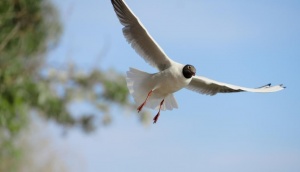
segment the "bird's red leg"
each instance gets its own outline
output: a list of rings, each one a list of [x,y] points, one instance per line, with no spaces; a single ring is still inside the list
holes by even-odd
[[[152,89],[148,94],[144,102],[137,108],[138,112],[140,112],[145,104],[146,104],[148,97],[150,97],[153,91]]]
[[[160,114],[161,106],[163,105],[164,101],[164,99],[163,99],[160,104],[159,110],[157,114],[153,119],[153,123],[156,123],[158,119]]]

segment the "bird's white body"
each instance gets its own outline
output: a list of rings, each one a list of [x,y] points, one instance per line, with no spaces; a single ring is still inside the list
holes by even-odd
[[[174,65],[167,69],[157,73],[151,74],[132,68],[127,72],[127,77],[126,79],[128,88],[134,99],[137,104],[141,104],[146,98],[148,94],[151,90],[153,91],[147,102],[145,106],[153,109],[159,107],[161,100],[165,99],[165,102],[161,108],[161,110],[171,110],[178,107],[177,103],[172,93],[173,93],[187,86],[190,82],[192,78],[186,79],[182,74],[183,65],[179,63],[174,62]]]

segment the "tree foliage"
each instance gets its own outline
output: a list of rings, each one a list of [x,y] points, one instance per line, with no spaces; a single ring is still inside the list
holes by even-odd
[[[36,113],[46,119],[50,119],[54,121],[65,128],[80,127],[87,132],[93,131],[98,124],[107,124],[111,121],[110,114],[110,109],[112,105],[133,110],[134,106],[128,101],[128,93],[123,75],[113,71],[104,71],[97,69],[84,73],[80,72],[75,66],[69,65],[62,69],[50,67],[45,64],[45,55],[58,39],[60,34],[61,26],[59,22],[58,13],[48,1],[44,0],[1,0],[0,3],[0,171],[17,171],[16,163],[20,160],[22,150],[18,149],[15,139],[21,131],[25,129],[31,113]],[[79,98],[96,108],[95,114],[83,114],[79,116],[73,116],[67,107]],[[146,112],[140,115],[142,122],[147,122],[148,118]],[[102,123],[96,123],[94,119],[99,119],[100,115]],[[109,73],[110,77],[104,74]]]

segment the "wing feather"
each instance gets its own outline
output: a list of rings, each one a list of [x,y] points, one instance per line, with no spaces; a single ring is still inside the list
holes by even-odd
[[[119,18],[121,24],[124,26],[122,30],[125,37],[129,44],[131,44],[132,48],[147,62],[151,65],[157,68],[161,71],[167,68],[171,65],[172,61],[164,52],[162,49],[155,41],[147,31],[139,20],[130,9],[123,0],[111,0],[111,2],[113,6],[118,18]]]
[[[256,88],[248,88],[224,83],[216,81],[200,76],[194,76],[188,86],[186,88],[193,91],[203,94],[210,95],[214,95],[218,93],[224,93],[243,92],[258,92],[262,93],[273,92],[279,91],[286,88],[282,85],[271,86],[271,84],[269,84]]]

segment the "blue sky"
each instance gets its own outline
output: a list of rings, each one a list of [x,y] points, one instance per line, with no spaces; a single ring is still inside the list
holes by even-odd
[[[193,64],[197,69],[197,74],[223,82],[250,87],[256,87],[269,83],[286,85],[287,89],[281,92],[266,94],[249,93],[229,94],[219,94],[215,96],[205,96],[183,89],[175,94],[180,109],[169,111],[163,111],[157,124],[144,127],[138,121],[136,111],[129,114],[118,111],[111,126],[101,128],[93,134],[87,136],[77,131],[71,132],[69,136],[62,140],[58,138],[56,142],[57,149],[68,149],[78,155],[69,159],[73,167],[79,166],[89,172],[105,171],[109,172],[130,171],[176,171],[235,172],[296,172],[300,171],[300,92],[297,88],[300,84],[299,70],[300,58],[300,1],[284,0],[243,1],[221,0],[212,1],[178,0],[146,0],[142,1],[126,0],[127,4],[140,19],[149,32],[171,58],[179,62]],[[127,43],[121,32],[122,27],[113,10],[109,0],[91,0],[87,1],[71,0],[53,0],[59,10],[64,28],[63,34],[57,48],[50,53],[47,60],[51,64],[63,64],[73,59],[78,66],[86,70],[97,66],[106,69],[113,68],[125,74],[130,66],[150,72],[157,72],[139,57]],[[151,111],[154,117],[157,111]]]

